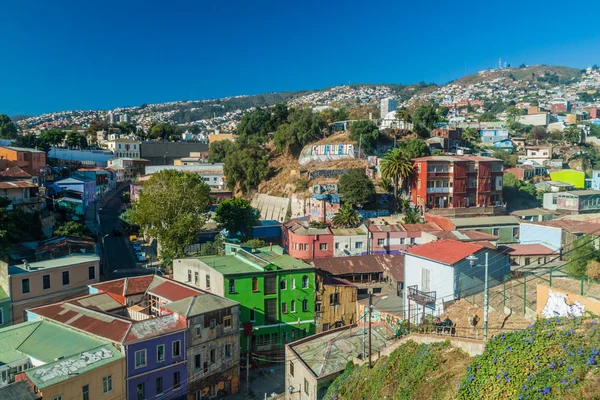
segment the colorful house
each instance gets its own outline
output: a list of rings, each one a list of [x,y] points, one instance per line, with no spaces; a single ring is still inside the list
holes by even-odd
[[[63,190],[69,190],[75,192],[80,193],[83,204],[84,209],[94,202],[96,197],[96,180],[91,178],[80,176],[75,176],[68,178],[55,182],[55,184]]]
[[[584,172],[568,169],[564,170],[549,173],[551,180],[556,181],[572,184],[576,189],[585,189],[585,174]]]
[[[0,327],[7,326],[11,324],[11,312],[10,314],[11,306],[11,301],[10,297],[0,285]]]
[[[283,253],[283,248],[276,246],[257,249],[231,244],[226,244],[226,255],[181,259],[173,260],[173,273],[174,279],[241,303],[240,320],[244,330],[244,336],[241,340],[241,352],[247,352],[249,342],[254,353],[264,354],[262,361],[270,354],[280,352],[285,344],[314,333],[315,293],[315,274],[314,267]]]

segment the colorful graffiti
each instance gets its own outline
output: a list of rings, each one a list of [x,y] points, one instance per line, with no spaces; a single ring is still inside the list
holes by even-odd
[[[337,160],[347,158],[352,159],[356,158],[354,147],[354,144],[324,144],[320,145],[309,145],[304,147],[299,158],[299,162],[302,166],[313,161],[321,161]]]
[[[337,193],[338,191],[338,185],[336,184],[326,184],[324,185],[313,185],[313,193],[319,194],[328,193]]]
[[[358,210],[359,215],[363,218],[371,218],[382,217],[391,215],[390,211],[388,210]]]
[[[327,178],[336,178],[352,170],[348,169],[340,169],[338,170],[316,170],[308,173],[309,177],[310,180],[314,179],[318,177]]]

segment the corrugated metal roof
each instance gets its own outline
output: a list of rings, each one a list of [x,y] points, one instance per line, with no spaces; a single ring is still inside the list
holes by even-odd
[[[333,275],[341,275],[357,273],[367,273],[382,272],[391,265],[396,264],[403,264],[404,255],[366,255],[364,256],[357,256],[313,259],[308,261],[316,268]]]
[[[560,253],[541,244],[515,244],[511,245],[503,246],[500,250],[512,256],[535,255],[558,255]]]
[[[29,381],[23,380],[0,388],[0,398],[5,399],[28,400],[36,400],[41,398],[35,393],[33,388]]]
[[[238,303],[232,300],[209,293],[208,293],[184,299],[165,305],[164,308],[188,317],[202,314],[213,311],[238,305]]]
[[[201,292],[188,287],[183,286],[178,284],[174,282],[163,282],[163,283],[149,290],[148,292],[168,300],[172,301],[176,301],[180,300],[200,294]]]
[[[82,375],[92,370],[123,359],[124,355],[122,354],[109,344],[104,344],[99,346],[48,364],[27,370],[25,373],[35,386],[42,390],[49,387],[68,380]]]
[[[449,218],[452,223],[454,224],[457,229],[468,227],[490,226],[507,225],[519,225],[519,221],[516,217],[512,216],[487,216],[485,217],[456,218]]]
[[[484,247],[478,244],[461,242],[452,240],[441,240],[432,242],[413,247],[407,250],[407,253],[413,255],[451,265],[456,263],[470,255],[484,248]]]
[[[0,182],[0,189],[8,189],[6,190],[15,189],[37,188],[38,186],[30,182],[26,181],[17,181],[13,182]]]
[[[36,271],[69,266],[83,263],[96,262],[100,260],[97,254],[73,254],[63,257],[42,261],[29,263],[29,270],[27,270],[26,266],[22,264],[9,266],[9,274],[12,275],[34,272]]]
[[[79,298],[73,301],[73,304],[79,305],[86,308],[102,311],[110,311],[125,307],[120,303],[116,300],[106,293],[103,293]]]

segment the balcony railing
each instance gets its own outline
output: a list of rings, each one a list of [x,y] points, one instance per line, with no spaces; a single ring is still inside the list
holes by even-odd
[[[442,187],[440,188],[427,188],[427,193],[451,193],[453,192],[453,188],[451,187]]]
[[[408,292],[408,298],[413,301],[419,304],[426,305],[435,304],[436,298],[436,291],[429,291],[427,292],[419,290],[417,285],[407,286]]]

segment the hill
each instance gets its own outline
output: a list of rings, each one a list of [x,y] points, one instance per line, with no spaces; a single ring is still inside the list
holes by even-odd
[[[487,70],[466,76],[449,83],[454,85],[467,86],[473,84],[489,81],[505,76],[507,77],[511,76],[520,81],[527,81],[535,79],[539,77],[551,76],[556,75],[558,80],[556,83],[563,83],[579,77],[583,74],[580,69],[563,66],[536,65],[520,68],[508,68],[500,70]],[[542,83],[543,81],[537,80]]]
[[[599,320],[591,315],[577,318],[563,318],[541,319],[524,330],[501,334],[493,337],[487,344],[483,354],[472,358],[459,350],[452,348],[448,342],[421,345],[411,341],[401,345],[386,358],[382,357],[370,371],[366,365],[358,367],[350,365],[330,386],[325,399],[329,400],[389,398],[388,399],[534,399],[542,398],[557,399],[599,399],[600,370],[598,366],[600,349]]]

